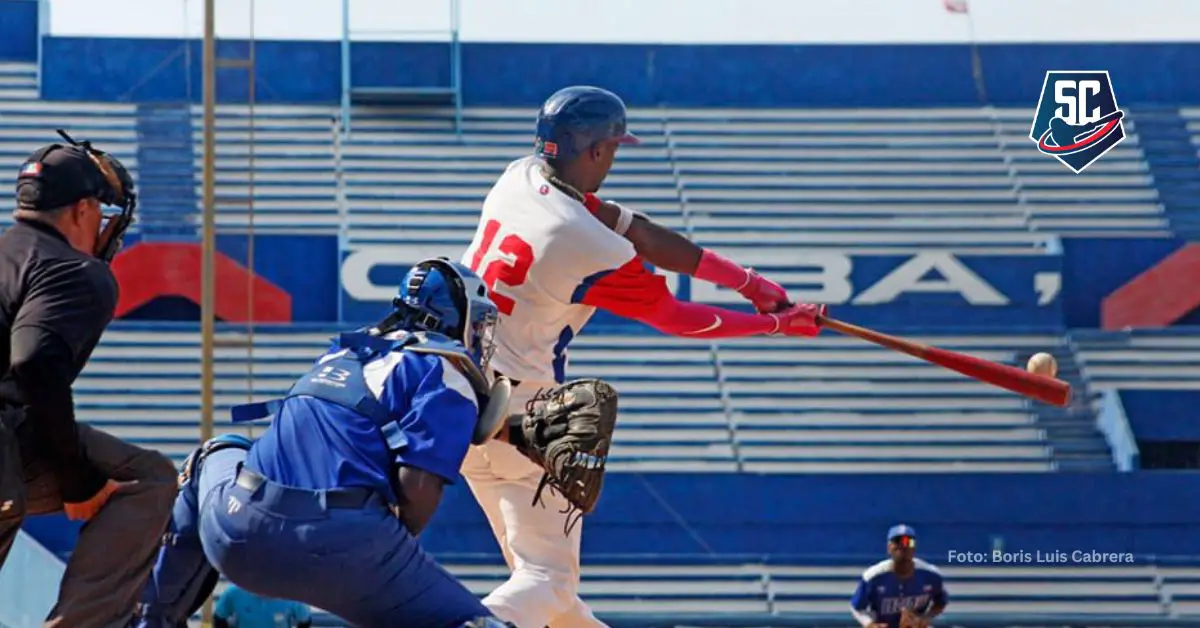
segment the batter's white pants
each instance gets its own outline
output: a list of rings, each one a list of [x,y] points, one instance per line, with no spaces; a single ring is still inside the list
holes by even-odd
[[[490,524],[511,572],[511,577],[482,601],[496,616],[521,628],[607,628],[578,596],[580,577],[580,546],[583,521],[577,522],[568,536],[564,532],[566,500],[548,489],[543,490],[538,506],[531,505],[543,470],[506,442],[492,441],[484,445],[470,447],[461,470]],[[524,382],[513,391],[509,412],[520,412],[530,396],[537,392],[539,385]]]

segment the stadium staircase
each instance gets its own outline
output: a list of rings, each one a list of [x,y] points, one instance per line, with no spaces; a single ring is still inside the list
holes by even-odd
[[[193,240],[199,237],[195,216],[198,199],[193,154],[192,129],[188,105],[143,104],[137,107],[137,147],[138,161],[142,166],[138,183],[139,202],[141,207],[138,218],[145,240]]]
[[[1018,352],[1015,365],[1024,365],[1035,352],[1047,352],[1054,356],[1058,365],[1058,377],[1072,385],[1072,397],[1067,407],[1058,407],[1034,401],[1029,402],[1030,409],[1035,415],[1038,426],[1045,431],[1047,440],[1053,448],[1057,469],[1063,471],[1115,471],[1115,465],[1104,437],[1095,424],[1095,409],[1091,402],[1092,396],[1073,347],[1067,338],[1060,337],[1045,346]]]

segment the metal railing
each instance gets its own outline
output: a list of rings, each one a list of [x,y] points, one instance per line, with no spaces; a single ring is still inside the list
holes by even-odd
[[[449,30],[401,30],[355,31],[350,27],[350,8],[353,0],[342,0],[342,27],[340,47],[341,77],[341,93],[339,118],[342,132],[348,136],[352,131],[352,111],[354,86],[352,61],[353,53],[352,36],[356,34],[382,36],[391,39],[401,36],[423,38],[432,35],[446,36],[449,55],[450,86],[444,90],[438,87],[422,88],[397,88],[397,93],[406,92],[416,95],[428,92],[449,93],[454,111],[454,133],[461,139],[463,118],[461,28],[461,0],[448,0],[449,18]]]

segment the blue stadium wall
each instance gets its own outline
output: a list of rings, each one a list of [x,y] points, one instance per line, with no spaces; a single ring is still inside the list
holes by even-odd
[[[828,303],[839,316],[867,325],[891,330],[1015,332],[1055,332],[1069,328],[1099,328],[1102,300],[1187,244],[1175,238],[1065,238],[1061,253],[1021,256],[957,255],[931,250],[905,255],[845,254],[827,251],[799,255],[788,271],[806,270],[809,280],[796,279],[792,289],[798,298]],[[398,286],[404,271],[423,255],[406,246],[373,246],[342,251],[335,236],[265,235],[254,237],[254,272],[291,296],[291,321],[301,323],[356,325],[375,321],[387,312],[393,286]],[[678,297],[734,308],[749,308],[736,294],[682,277],[671,282]],[[238,235],[220,235],[217,242],[220,252],[239,264],[248,264],[249,238]],[[593,324],[615,331],[640,329],[634,324],[599,312]],[[949,282],[946,292],[931,292],[916,285],[940,281]],[[947,279],[946,269],[964,269],[972,279],[965,281]],[[914,280],[905,276],[914,263],[929,270]],[[182,308],[176,320],[197,320],[195,308]],[[1180,324],[1200,324],[1200,312],[1181,319]],[[134,249],[140,238],[128,238],[123,255]],[[364,296],[366,289],[383,291]],[[164,292],[171,287],[164,279]],[[160,317],[171,310],[158,310]]]
[[[1149,556],[1200,555],[1200,501],[1183,497],[1195,494],[1195,473],[1158,472],[1121,474],[1022,473],[1014,474],[764,475],[742,474],[609,474],[598,510],[585,520],[584,551],[587,557],[654,554],[671,561],[702,555],[769,557],[773,560],[826,559],[883,552],[887,527],[900,521],[914,526],[921,538],[920,552],[934,562],[946,563],[951,551],[989,553],[997,542],[1008,552],[1074,552],[1131,553],[1140,561]],[[422,544],[439,554],[495,554],[496,546],[487,523],[463,481],[449,488],[431,526],[422,535]],[[26,529],[55,552],[70,551],[78,525],[55,516],[31,518]]]
[[[464,101],[470,105],[535,105],[560,86],[575,83],[600,83],[620,93],[633,105],[728,106],[879,106],[970,105],[978,102],[966,45],[658,45],[467,43],[462,48]],[[989,97],[993,103],[1032,106],[1039,96],[1045,70],[1109,69],[1122,106],[1150,103],[1200,103],[1200,83],[1191,79],[1200,73],[1200,45],[1181,43],[1125,44],[989,44],[978,48]],[[46,99],[148,102],[200,101],[201,51],[199,40],[49,37],[44,39],[43,94]],[[256,100],[263,103],[336,103],[340,96],[340,48],[337,42],[260,41],[256,45]],[[355,87],[429,86],[450,84],[448,45],[432,43],[361,43],[354,44],[352,70]],[[37,10],[33,2],[2,2],[0,60],[37,60]],[[248,92],[243,70],[222,70],[218,77],[218,98],[225,102],[243,102]],[[219,41],[218,55],[245,57],[246,41]]]
[[[535,105],[560,86],[581,83],[601,84],[621,94],[631,105],[728,106],[886,106],[969,105],[978,104],[967,47],[954,45],[827,45],[718,46],[529,44],[469,43],[462,47],[464,100],[468,105]],[[1108,69],[1122,106],[1161,102],[1200,102],[1200,84],[1189,78],[1200,74],[1200,46],[1184,44],[1067,45],[1061,44],[982,45],[980,53],[989,96],[993,103],[1034,106],[1040,93],[1045,71],[1061,69]],[[201,51],[198,41],[52,37],[45,40],[44,97],[53,100],[150,101],[200,101]],[[340,97],[340,51],[335,42],[260,42],[256,44],[256,100],[261,103],[336,103]],[[447,47],[436,44],[359,43],[354,45],[352,73],[356,87],[449,85],[450,75]],[[218,78],[218,98],[225,102],[245,102],[248,91],[243,70],[223,70]],[[246,43],[227,41],[218,46],[219,54],[244,58]]]

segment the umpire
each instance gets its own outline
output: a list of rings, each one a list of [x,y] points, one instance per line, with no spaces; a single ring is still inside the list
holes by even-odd
[[[117,283],[108,265],[132,219],[136,203],[132,180],[121,162],[59,131],[67,143],[44,146],[31,155],[18,173],[16,223],[0,236],[0,321],[4,346],[0,350],[0,566],[7,557],[25,515],[63,511],[72,520],[86,522],[64,575],[58,597],[43,626],[63,628],[118,628],[128,621],[158,551],[176,493],[176,472],[172,463],[158,452],[141,449],[75,420],[72,386],[115,312]],[[103,214],[102,204],[119,209],[119,213]]]

